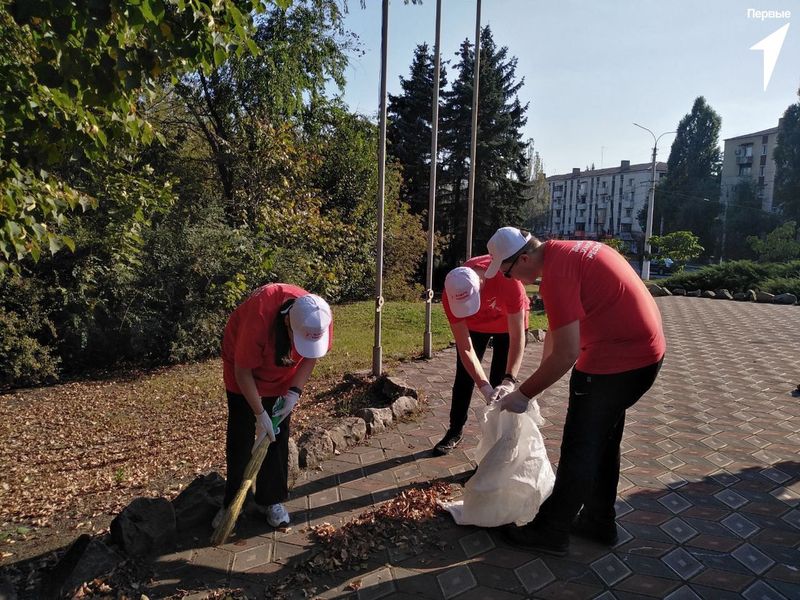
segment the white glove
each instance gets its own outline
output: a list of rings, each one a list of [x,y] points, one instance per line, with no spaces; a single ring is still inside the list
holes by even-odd
[[[479,387],[479,391],[481,392],[484,397],[486,404],[490,404],[492,393],[493,393],[493,389],[490,383],[486,382]]]
[[[274,442],[276,438],[271,419],[266,410],[265,410],[256,416],[256,439],[253,448],[253,452],[265,437],[269,438],[270,443]]]
[[[527,410],[530,399],[520,391],[516,390],[506,395],[499,400],[501,410],[505,410],[519,414],[523,413]]]
[[[277,420],[278,423],[282,422],[292,411],[299,399],[299,395],[296,391],[289,389],[283,396],[279,397],[274,406],[273,411],[273,415]]]
[[[490,402],[494,403],[498,401],[508,394],[514,391],[515,387],[515,383],[509,379],[504,379],[501,384],[495,387],[491,395]]]

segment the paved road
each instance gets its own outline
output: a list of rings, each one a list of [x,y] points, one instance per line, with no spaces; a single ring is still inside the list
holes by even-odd
[[[620,542],[612,550],[573,538],[568,557],[556,558],[513,550],[494,533],[476,528],[457,526],[444,517],[437,524],[441,548],[413,556],[389,548],[370,561],[368,572],[318,583],[334,587],[320,597],[470,599],[558,598],[745,598],[749,600],[800,597],[800,399],[790,394],[800,381],[800,308],[676,297],[659,299],[669,348],[660,377],[652,389],[627,415],[618,506]],[[473,468],[472,452],[477,443],[477,425],[473,414],[462,447],[450,457],[433,458],[428,451],[446,429],[455,354],[451,348],[431,360],[406,364],[396,372],[427,395],[431,409],[420,422],[405,423],[323,464],[323,470],[303,475],[289,504],[296,525],[289,532],[272,532],[267,525],[240,525],[240,540],[221,548],[195,547],[161,559],[155,592],[230,584],[262,598],[265,583],[291,572],[291,564],[311,547],[302,526],[327,521],[337,525],[416,482],[452,478]],[[547,422],[543,430],[551,460],[556,464],[565,411],[566,377],[540,398]],[[528,346],[523,374],[530,373],[541,357],[541,344]],[[362,581],[357,593],[346,587],[354,578]]]

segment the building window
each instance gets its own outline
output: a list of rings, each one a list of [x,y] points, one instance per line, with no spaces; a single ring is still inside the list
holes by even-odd
[[[751,176],[752,172],[751,166],[749,165],[740,165],[739,168],[739,176],[742,177],[747,177]]]
[[[766,156],[767,154],[767,146],[768,145],[764,144],[762,146],[762,153],[761,151],[762,156]]]
[[[744,156],[748,157],[752,157],[753,153],[753,145],[751,144],[747,144],[744,148]]]
[[[628,223],[625,223],[621,225],[621,231],[626,233],[630,233],[631,231],[632,224]]]
[[[759,172],[759,176],[763,178],[765,174],[765,168],[764,166],[760,166]]]
[[[632,217],[632,209],[626,209],[625,212],[625,216],[628,217]]]

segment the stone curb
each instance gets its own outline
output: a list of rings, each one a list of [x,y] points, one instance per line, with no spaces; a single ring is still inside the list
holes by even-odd
[[[687,290],[683,288],[677,287],[670,289],[657,284],[649,283],[646,287],[653,297],[679,296],[740,301],[749,302],[766,303],[782,305],[798,305],[798,298],[794,294],[786,293],[775,295],[765,292],[749,289],[745,292],[731,293],[728,289],[706,290]]]

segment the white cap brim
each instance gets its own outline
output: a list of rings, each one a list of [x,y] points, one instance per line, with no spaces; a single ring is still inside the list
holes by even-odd
[[[293,335],[295,349],[301,357],[312,359],[320,358],[326,355],[329,347],[329,332],[327,328],[320,338],[315,340],[310,340],[296,333]]]
[[[457,302],[450,301],[450,310],[456,318],[462,319],[470,317],[477,313],[480,308],[480,293],[474,293],[468,297],[465,301]]]
[[[501,266],[504,259],[493,257],[490,264],[485,273],[485,278],[490,279],[496,276],[499,271]]]

